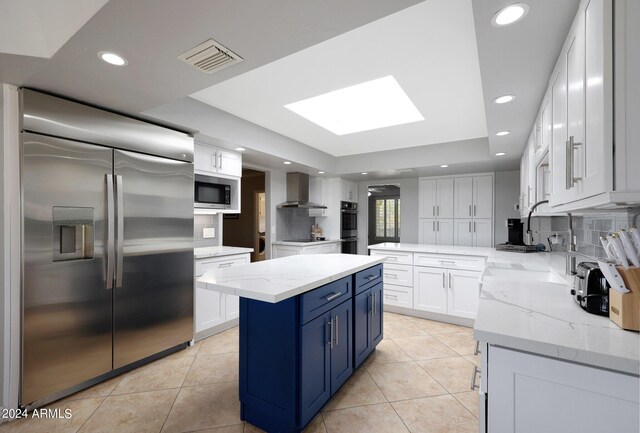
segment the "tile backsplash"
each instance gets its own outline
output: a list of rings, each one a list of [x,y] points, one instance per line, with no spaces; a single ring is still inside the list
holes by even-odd
[[[194,215],[194,248],[203,247],[217,246],[221,245],[221,233],[219,221],[220,221],[221,215],[215,214],[217,215]],[[209,238],[205,239],[203,236],[203,228],[215,228],[216,232],[216,236],[213,238]]]
[[[315,222],[315,217],[309,217],[309,213],[308,209],[300,208],[278,208],[276,215],[276,226],[277,240],[311,239],[311,227]]]
[[[627,230],[632,226],[637,225],[640,212],[640,207],[626,210],[597,213],[579,216],[573,216],[573,226],[576,239],[576,245],[579,253],[592,258],[607,257],[601,245],[599,238],[619,229]],[[565,239],[565,246],[553,245],[553,251],[566,251],[567,223],[568,218],[564,216],[556,216],[552,217],[533,217],[531,225],[534,236],[534,242],[543,243],[548,248],[547,238],[556,233]],[[526,218],[525,221],[525,232],[526,230]]]

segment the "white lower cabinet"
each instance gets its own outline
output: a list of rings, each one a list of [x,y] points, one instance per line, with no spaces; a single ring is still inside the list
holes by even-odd
[[[272,258],[281,258],[295,255],[314,254],[326,254],[341,253],[341,242],[334,242],[319,244],[314,244],[311,242],[307,245],[297,245],[273,244],[272,249]]]
[[[463,270],[416,266],[414,270],[414,309],[472,319],[476,318],[480,288],[479,283],[481,272]]]
[[[447,296],[446,279],[447,271],[444,269],[424,267],[414,267],[414,309],[444,314],[447,312]]]
[[[196,340],[209,336],[224,329],[224,324],[238,318],[239,316],[239,297],[197,287],[196,281],[195,294],[195,326]],[[197,279],[210,270],[250,263],[250,253],[202,259],[195,259],[195,278]]]
[[[637,433],[640,429],[640,378],[626,374],[597,368],[489,345],[487,366],[483,365],[483,375],[488,370],[486,400],[487,408],[486,431],[493,433],[510,433],[569,432],[592,433],[608,432],[625,433]]]
[[[436,313],[433,317],[439,320],[447,320],[442,316],[451,316],[453,322],[460,323],[452,318],[475,319],[477,312],[480,290],[480,277],[486,265],[486,257],[480,256],[415,252],[407,251],[371,249],[371,256],[385,257],[383,276],[384,276],[384,305],[392,307],[400,307],[406,310],[415,310],[417,315],[428,317],[421,312]],[[411,314],[411,311],[397,310],[406,314]]]

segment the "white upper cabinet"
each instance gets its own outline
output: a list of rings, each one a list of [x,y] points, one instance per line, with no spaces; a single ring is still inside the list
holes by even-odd
[[[419,213],[419,218],[436,218],[437,194],[437,183],[436,179],[421,179],[419,185],[420,200]]]
[[[493,214],[493,176],[478,176],[473,178],[473,195],[472,216],[475,218],[492,218]]]
[[[309,182],[309,201],[313,203],[329,207],[329,193],[328,178],[317,178],[311,178]],[[309,217],[327,217],[329,209],[309,209]]]
[[[205,144],[195,143],[194,172],[207,175],[241,177],[242,175],[242,155],[238,153],[221,150]]]
[[[631,168],[640,165],[640,152],[636,151],[638,137],[631,138],[626,135],[626,127],[633,109],[627,101],[627,92],[617,93],[615,120],[613,106],[614,78],[616,89],[637,85],[640,75],[640,62],[627,61],[633,50],[637,50],[639,43],[628,23],[637,22],[640,13],[632,1],[622,0],[616,4],[615,26],[611,0],[582,0],[549,82],[549,88],[541,109],[543,147],[549,142],[550,199],[551,211],[560,212],[638,202],[640,198],[638,176]],[[616,134],[616,151],[614,156],[613,145],[614,126],[620,129]],[[523,154],[523,169],[528,165]],[[614,60],[617,68],[615,78],[613,68]]]
[[[613,152],[612,133],[612,112],[611,53],[605,50],[605,46],[609,47],[612,39],[612,18],[610,1],[600,0],[590,0],[585,9],[585,105],[584,113],[585,122],[582,158],[578,164],[582,167],[580,173],[582,177],[582,197],[590,197],[608,190],[607,179],[612,179],[613,162],[612,157]]]
[[[454,185],[455,193],[454,216],[457,218],[471,218],[473,215],[473,177],[461,177],[459,178],[455,178]]]
[[[567,182],[567,159],[566,144],[568,139],[567,130],[567,95],[566,62],[565,57],[562,56],[555,78],[552,82],[552,121],[553,125],[551,159],[551,177],[553,193],[550,198],[550,206],[554,206],[565,203],[569,200],[570,192],[569,182]]]
[[[357,183],[353,182],[343,179],[341,179],[341,201],[357,202],[358,198],[358,187]]]
[[[452,218],[454,215],[454,180],[450,178],[437,179],[437,200],[436,217],[441,218]]]

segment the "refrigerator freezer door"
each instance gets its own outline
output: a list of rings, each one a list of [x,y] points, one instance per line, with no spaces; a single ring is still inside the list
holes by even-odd
[[[23,341],[21,404],[25,405],[105,373],[112,369],[112,292],[106,288],[107,265],[106,260],[106,174],[112,173],[112,149],[23,132],[23,167],[22,171],[24,230],[23,239]]]
[[[116,283],[114,289],[114,368],[118,368],[193,339],[193,194],[193,164],[125,151],[114,150],[114,172],[116,179],[116,239],[123,239],[121,243],[116,242]]]

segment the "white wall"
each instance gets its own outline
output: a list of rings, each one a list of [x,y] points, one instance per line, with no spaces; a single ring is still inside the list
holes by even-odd
[[[518,203],[520,191],[520,171],[515,171],[495,172],[495,197],[494,201],[495,205],[494,216],[494,245],[506,242],[508,239],[508,231],[506,225],[506,218],[520,218],[519,212],[514,210],[514,205]]]
[[[1,139],[0,156],[0,194],[1,200],[0,221],[0,310],[2,314],[0,321],[0,346],[2,351],[0,355],[0,407],[17,408],[18,401],[20,341],[20,302],[20,202],[19,179],[19,143],[18,98],[17,87],[2,84],[0,102],[0,135]]]
[[[401,229],[400,241],[406,243],[418,243],[418,177],[413,178],[394,179],[379,181],[363,181],[358,184],[358,204],[359,208],[358,219],[358,250],[359,254],[368,254],[368,187],[375,185],[398,185],[400,189]]]
[[[276,206],[286,200],[286,171],[271,170],[266,172],[265,182],[266,200],[266,205],[267,213],[266,218],[265,239],[267,247],[266,255],[268,259],[271,258],[271,243],[277,239],[276,228],[276,224],[277,218],[276,214],[277,210]]]

